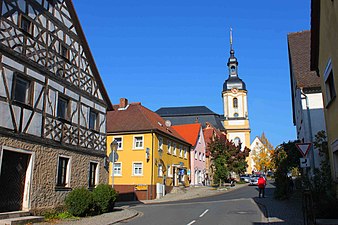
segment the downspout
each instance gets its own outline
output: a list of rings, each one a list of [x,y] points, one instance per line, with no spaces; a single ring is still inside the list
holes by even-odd
[[[302,88],[299,90],[301,91],[301,95],[302,95],[306,98],[302,98],[300,99],[305,99],[306,103],[307,116],[308,118],[309,133],[311,145],[310,149],[311,151],[311,160],[312,158],[311,167],[311,172],[313,176],[314,174],[314,170],[315,166],[314,155],[313,140],[312,127],[310,115],[310,111],[309,107],[308,98],[306,94],[304,93]]]
[[[154,162],[154,147],[153,149],[154,143],[154,139],[153,134],[154,134],[153,130],[151,130],[152,136],[152,144],[151,149],[152,147],[152,152],[151,167],[151,180],[150,195],[150,199],[152,199],[153,193],[153,170],[154,164],[153,166]]]

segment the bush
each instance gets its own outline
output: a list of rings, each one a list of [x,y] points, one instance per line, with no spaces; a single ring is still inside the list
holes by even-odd
[[[117,193],[110,185],[106,184],[99,184],[93,191],[93,199],[96,207],[95,207],[99,214],[100,213],[105,213],[113,210],[114,206],[116,200],[118,195]]]
[[[94,206],[93,195],[88,189],[84,188],[77,188],[70,192],[66,198],[65,203],[68,210],[72,215],[77,216],[83,216],[92,215],[94,211]]]

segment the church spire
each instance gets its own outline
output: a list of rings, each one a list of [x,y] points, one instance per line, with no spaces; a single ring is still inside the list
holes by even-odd
[[[232,36],[232,29],[230,26],[230,51],[233,50],[232,41],[233,43]]]

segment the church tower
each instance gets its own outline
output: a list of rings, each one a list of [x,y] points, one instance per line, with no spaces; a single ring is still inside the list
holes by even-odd
[[[247,100],[247,91],[245,83],[238,77],[238,63],[232,43],[232,31],[230,28],[230,56],[227,63],[229,74],[228,79],[224,81],[222,95],[223,100],[224,116],[224,126],[227,132],[227,136],[228,140],[232,140],[236,144],[241,143],[242,149],[243,151],[245,146],[250,148],[250,131],[251,133],[249,122]]]

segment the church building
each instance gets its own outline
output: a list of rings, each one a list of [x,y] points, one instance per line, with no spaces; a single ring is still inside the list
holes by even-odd
[[[235,56],[235,52],[232,45],[232,31],[230,31],[230,56],[227,64],[229,71],[229,75],[228,79],[224,81],[222,93],[224,113],[224,126],[227,132],[227,139],[233,141],[237,145],[241,142],[241,150],[244,150],[244,147],[250,147],[250,131],[251,133],[249,122],[247,100],[247,93],[246,84],[239,78],[238,73],[238,62]]]

